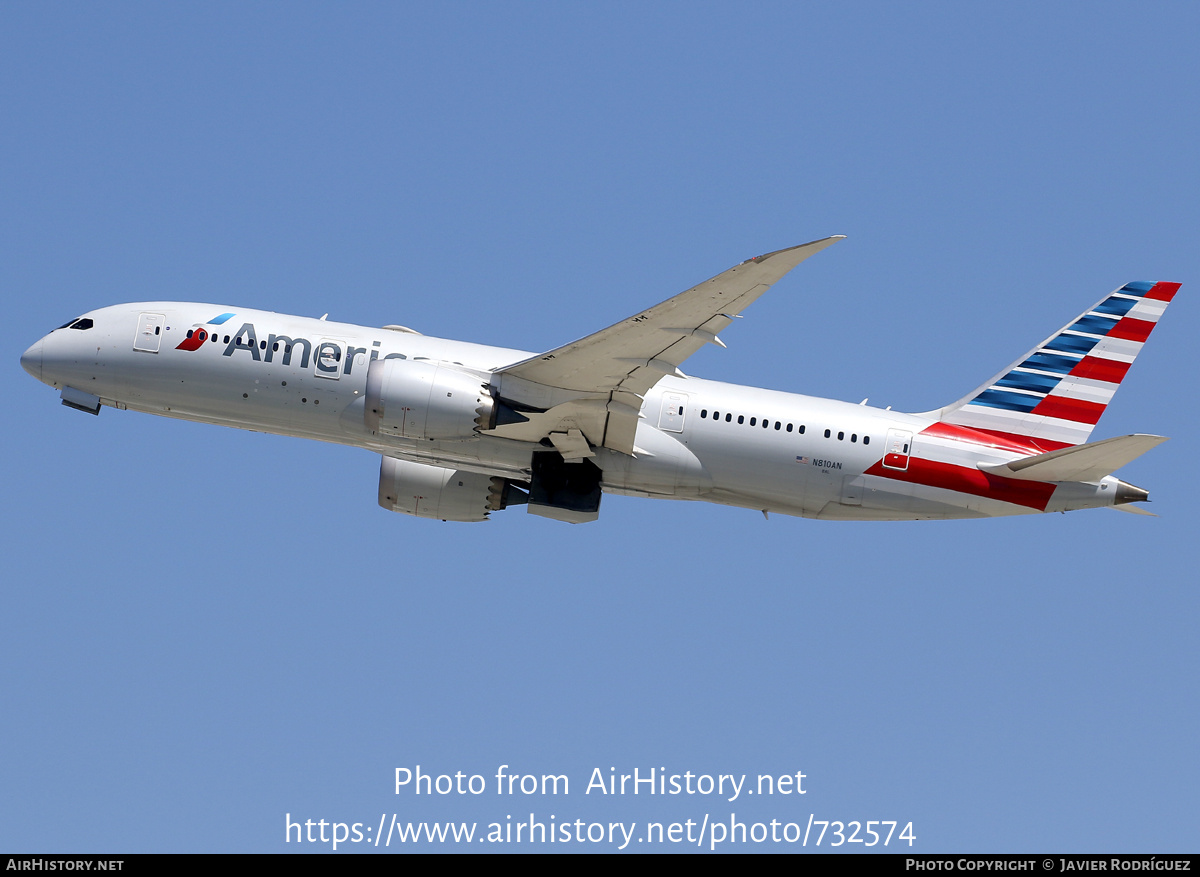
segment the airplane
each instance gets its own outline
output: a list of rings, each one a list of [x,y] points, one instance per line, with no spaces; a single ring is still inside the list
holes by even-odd
[[[1144,514],[1149,492],[1114,477],[1114,471],[1167,439],[1142,433],[1089,442],[1093,428],[1180,284],[1135,282],[1120,287],[962,398],[935,411],[912,413],[700,379],[679,370],[687,358],[706,344],[726,346],[718,335],[798,263],[843,239],[841,234],[758,256],[608,328],[541,354],[426,336],[399,324],[375,328],[208,303],[146,302],[104,307],[67,322],[30,346],[20,363],[35,378],[59,390],[63,405],[96,415],[103,406],[366,448],[381,456],[378,502],[384,509],[444,521],[478,522],[509,506],[525,505],[532,514],[576,524],[597,519],[603,494],[699,501],[817,519],[894,520],[975,518],[1107,507]]]

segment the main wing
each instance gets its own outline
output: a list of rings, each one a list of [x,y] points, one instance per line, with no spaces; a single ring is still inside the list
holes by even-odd
[[[838,235],[758,256],[630,318],[574,342],[498,370],[493,379],[502,400],[521,409],[527,421],[498,426],[488,434],[535,442],[549,437],[568,459],[591,455],[587,445],[604,447],[628,454],[634,453],[634,438],[643,397],[665,374],[682,374],[677,367],[707,342],[724,346],[716,335],[778,280],[805,259],[845,237]]]

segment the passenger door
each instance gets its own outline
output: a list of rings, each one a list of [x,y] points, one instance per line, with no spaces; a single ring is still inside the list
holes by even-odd
[[[139,316],[133,347],[135,351],[154,353],[159,353],[162,329],[165,324],[165,317],[161,314],[144,313]]]
[[[683,431],[685,423],[685,415],[688,396],[685,394],[669,392],[663,396],[658,427],[661,431],[678,433]]]
[[[887,468],[904,471],[908,468],[911,449],[912,432],[900,429],[889,429],[887,435],[885,446],[885,454],[883,460],[883,466]]]

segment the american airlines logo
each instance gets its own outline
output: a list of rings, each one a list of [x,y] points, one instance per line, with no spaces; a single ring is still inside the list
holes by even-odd
[[[193,351],[199,349],[210,336],[208,331],[203,327],[207,325],[221,325],[234,316],[234,313],[224,313],[205,323],[197,324],[187,332],[187,337],[175,349]]]

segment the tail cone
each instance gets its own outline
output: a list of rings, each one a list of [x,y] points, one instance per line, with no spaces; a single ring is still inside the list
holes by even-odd
[[[1114,505],[1118,505],[1136,502],[1145,502],[1149,501],[1149,496],[1148,491],[1130,484],[1121,480],[1118,484],[1114,501]]]

